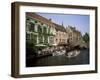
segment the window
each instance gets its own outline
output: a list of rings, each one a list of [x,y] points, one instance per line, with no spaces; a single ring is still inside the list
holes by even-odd
[[[60,41],[61,43],[61,38]]]
[[[35,24],[34,23],[30,23],[29,31],[35,31]]]
[[[47,28],[45,27],[43,27],[43,33],[47,34],[45,33],[47,33]]]
[[[31,39],[32,43],[36,44],[37,42],[37,35],[33,34],[31,34]]]
[[[51,37],[49,38],[50,42],[48,43],[53,44],[54,42],[54,37]]]
[[[37,21],[34,22],[37,23]]]
[[[27,17],[27,21],[29,21],[31,19]]]
[[[72,41],[72,38],[69,39]]]
[[[59,39],[56,39],[56,43],[58,40]]]
[[[45,35],[44,38],[44,43],[48,43],[48,36]]]
[[[42,33],[42,28],[39,24],[38,26],[38,32],[41,33]]]
[[[42,35],[38,35],[38,38],[39,44],[43,43],[43,36]]]
[[[40,24],[43,25],[43,23]]]

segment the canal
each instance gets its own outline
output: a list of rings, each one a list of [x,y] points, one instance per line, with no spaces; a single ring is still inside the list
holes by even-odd
[[[29,61],[27,61],[26,66],[27,67],[34,67],[38,66],[36,67],[43,66],[53,66],[66,65],[78,65],[85,64],[89,64],[89,50],[85,49],[83,50],[81,50],[79,55],[78,55],[74,57],[68,58],[68,57],[64,55],[54,56],[49,56],[41,58],[36,59],[32,59]]]

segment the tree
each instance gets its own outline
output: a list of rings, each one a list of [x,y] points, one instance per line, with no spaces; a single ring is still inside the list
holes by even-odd
[[[86,32],[83,36],[83,40],[87,43],[89,43],[89,34],[87,33]]]
[[[83,35],[83,39],[87,45],[88,49],[89,47],[89,35],[90,34],[86,33]]]

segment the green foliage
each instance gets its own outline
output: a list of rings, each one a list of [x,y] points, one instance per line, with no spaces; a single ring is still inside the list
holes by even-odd
[[[35,44],[30,41],[27,41],[26,44],[26,55],[27,57],[31,55],[33,55],[35,58],[37,55],[37,49],[35,48]]]
[[[83,39],[87,44],[89,41],[89,35],[90,34],[86,33],[83,35]]]

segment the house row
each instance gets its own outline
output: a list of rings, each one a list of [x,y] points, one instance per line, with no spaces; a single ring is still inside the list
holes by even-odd
[[[81,32],[79,32],[79,31],[74,28],[76,27],[68,26],[66,28],[62,25],[64,24],[60,25],[58,24],[53,22],[51,19],[48,19],[39,15],[35,13],[31,13],[27,12],[26,15],[26,40],[29,41],[33,42],[35,45],[41,44],[44,45],[52,45],[67,44],[69,41],[70,43],[74,41],[81,40],[82,38]]]

